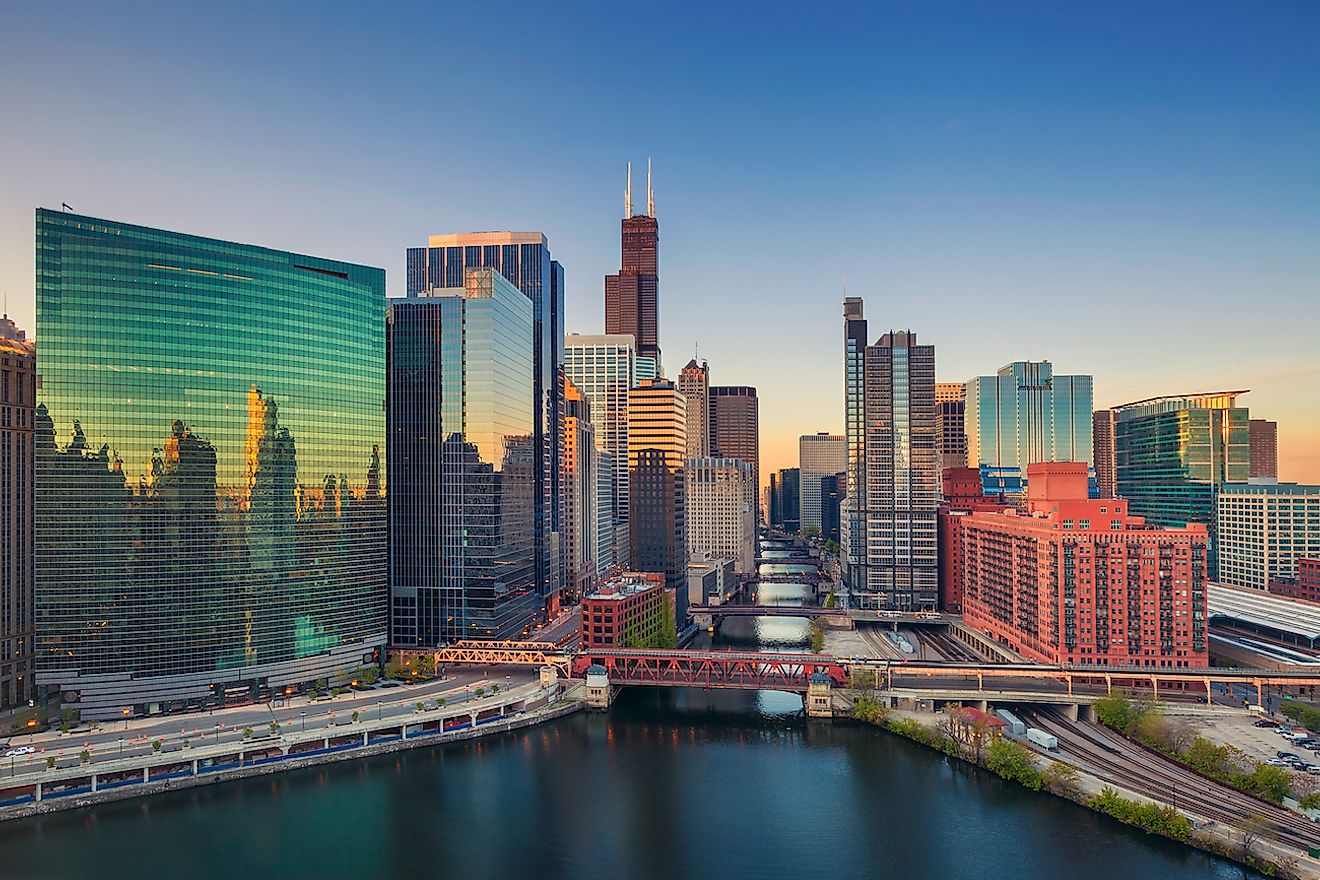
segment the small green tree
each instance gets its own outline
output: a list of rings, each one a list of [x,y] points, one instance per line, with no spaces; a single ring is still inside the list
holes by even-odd
[[[498,684],[493,684],[491,690],[492,694],[497,694],[500,692],[501,686]]]
[[[269,725],[269,729],[271,734],[273,735],[278,733],[280,729],[280,725],[276,721],[272,721]]]
[[[319,698],[319,691],[314,687],[309,690],[308,695],[309,700],[314,701]]]
[[[443,698],[441,698],[436,701],[438,707],[444,707],[446,704],[446,700]]]
[[[1300,798],[1299,805],[1302,809],[1314,810],[1312,809],[1320,809],[1320,791],[1313,791]]]
[[[245,739],[250,738],[253,734],[253,728],[249,726],[245,726],[242,731],[242,734]]]
[[[358,710],[354,710],[351,714],[351,719],[352,723],[357,723],[360,717],[360,713]]]
[[[1043,773],[1043,781],[1046,788],[1053,792],[1069,796],[1077,794],[1080,790],[1080,774],[1076,766],[1060,761],[1053,761]]]
[[[83,763],[88,763],[91,757],[89,749],[83,749],[79,754],[80,761]]]
[[[56,764],[56,758],[53,756],[47,756],[45,759],[46,767],[49,769],[53,769]]]
[[[485,695],[485,687],[477,687],[474,692],[476,697],[480,698]]]
[[[152,741],[151,745],[153,749],[153,752],[158,753],[160,752],[163,746],[162,740],[156,739]]]
[[[425,710],[425,704],[421,701],[416,702],[416,711],[421,712]]]

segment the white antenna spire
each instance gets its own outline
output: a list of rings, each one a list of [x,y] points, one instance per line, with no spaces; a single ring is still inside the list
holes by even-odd
[[[631,181],[631,163],[629,160],[627,170],[627,186],[625,192],[625,219],[632,216]]]
[[[649,217],[655,218],[655,212],[654,199],[652,185],[651,160],[648,156],[647,187],[647,213]]]

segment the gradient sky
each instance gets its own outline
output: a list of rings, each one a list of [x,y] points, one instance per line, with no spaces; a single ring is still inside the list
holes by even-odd
[[[661,234],[661,342],[670,376],[700,347],[716,383],[759,386],[763,472],[796,464],[798,434],[842,430],[841,298],[864,296],[873,337],[892,325],[936,345],[939,378],[959,381],[1017,359],[1050,359],[1058,372],[1095,374],[1097,406],[1173,392],[1249,387],[1252,415],[1279,420],[1281,478],[1320,483],[1320,3],[1101,3],[708,4],[704,3],[307,4],[10,3],[0,16],[0,284],[20,325],[33,329],[33,207],[69,204],[82,213],[385,266],[390,293],[402,293],[405,248],[440,232],[542,229],[567,272],[567,328],[596,333],[603,327],[603,275],[616,269],[625,162],[654,158]]]

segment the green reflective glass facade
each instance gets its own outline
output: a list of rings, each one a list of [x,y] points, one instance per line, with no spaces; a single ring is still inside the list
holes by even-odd
[[[384,271],[363,266],[39,209],[36,220],[36,292],[41,348],[36,447],[36,593],[38,686],[80,699],[85,717],[177,709],[252,698],[357,666],[385,641],[387,596],[383,454],[385,431]]]
[[[1177,398],[1161,398],[1118,407],[1115,428],[1115,453],[1117,496],[1129,500],[1129,513],[1144,517],[1154,525],[1179,527],[1188,523],[1204,523],[1209,529],[1208,564],[1210,578],[1218,578],[1218,545],[1216,533],[1216,496],[1223,484],[1248,482],[1250,463],[1249,409],[1236,405],[1236,391]]]

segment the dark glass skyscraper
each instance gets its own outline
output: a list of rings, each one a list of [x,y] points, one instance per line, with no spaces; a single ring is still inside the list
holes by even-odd
[[[386,639],[385,500],[380,451],[384,443],[384,272],[380,269],[40,209],[36,217],[36,295],[42,355],[36,424],[37,685],[78,701],[84,717],[119,717],[121,710],[167,710],[250,699],[369,662]]]
[[[633,215],[631,205],[631,170],[629,166],[628,190],[625,199],[625,216],[622,221],[621,244],[621,267],[619,273],[605,277],[605,334],[626,334],[634,337],[638,357],[653,358],[657,365],[661,362],[658,336],[658,223],[656,219],[648,169],[648,207],[645,215]]]
[[[527,633],[541,604],[536,590],[534,425],[534,311],[532,302],[492,268],[467,268],[464,287],[428,289],[423,296],[391,301],[387,319],[388,376],[390,577],[392,642],[404,645],[432,646],[459,638],[513,638]]]
[[[412,298],[434,288],[462,288],[466,267],[492,267],[531,300],[534,309],[535,333],[534,391],[537,409],[532,435],[536,489],[536,539],[538,591],[545,616],[555,614],[566,561],[566,550],[561,541],[561,462],[564,447],[562,430],[564,361],[564,274],[562,266],[551,258],[546,237],[540,232],[488,232],[430,236],[428,246],[407,249],[407,295]]]
[[[760,492],[759,471],[759,404],[756,387],[747,386],[710,386],[707,418],[710,456],[716,458],[731,458],[743,461],[751,466],[753,486],[758,497]],[[757,501],[756,521],[760,521],[759,501]]]
[[[867,583],[865,541],[868,520],[865,459],[865,385],[864,364],[868,333],[863,300],[857,297],[846,297],[843,305],[844,343],[845,436],[847,442],[846,495],[842,501],[840,539],[841,574],[846,587],[855,590],[863,589]]]

